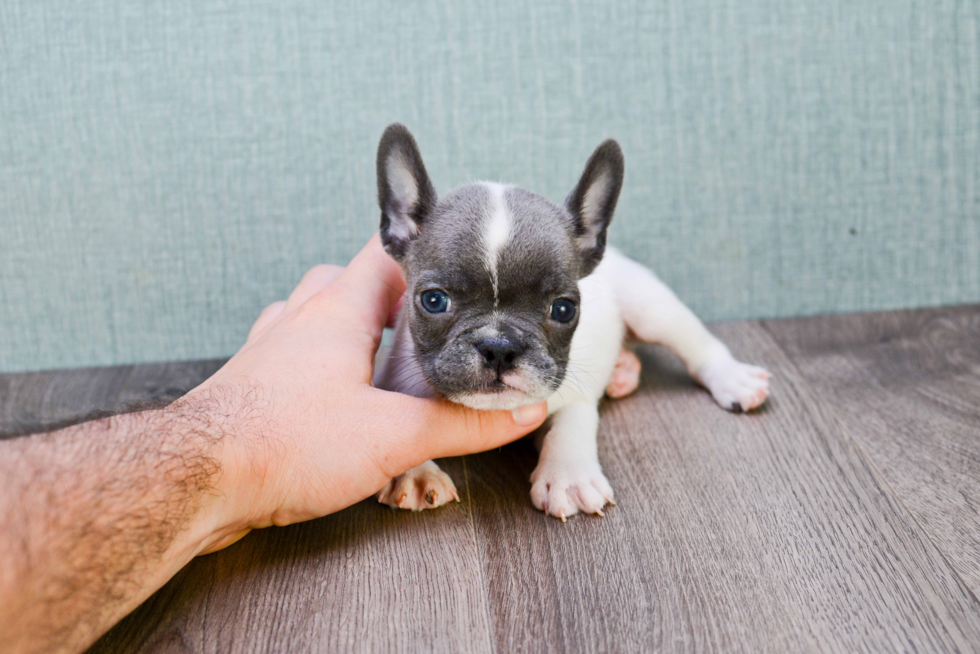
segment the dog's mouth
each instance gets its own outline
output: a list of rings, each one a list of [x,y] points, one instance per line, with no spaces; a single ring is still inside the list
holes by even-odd
[[[481,366],[474,366],[465,371],[457,370],[455,375],[446,375],[445,384],[440,383],[439,369],[428,361],[422,360],[423,373],[435,391],[450,401],[478,410],[509,410],[522,406],[536,403],[546,399],[559,387],[563,371],[541,370],[532,365],[521,363],[509,369],[500,371]]]
[[[527,394],[504,384],[483,386],[477,390],[468,393],[458,394],[449,398],[452,401],[477,410],[509,410],[523,405],[532,403],[536,401]]]
[[[479,393],[484,393],[493,394],[503,392],[509,389],[518,390],[501,381],[498,380],[484,385],[476,389],[474,392]]]
[[[529,388],[523,378],[516,374],[506,373],[500,377],[485,384],[476,390],[476,392],[482,392],[491,394],[495,394],[511,390],[527,394]]]
[[[458,393],[448,399],[453,401],[478,410],[509,410],[520,406],[537,402],[542,399],[532,389],[523,376],[517,373],[507,372],[495,379],[485,382],[465,393]]]
[[[527,393],[519,389],[500,381],[497,381],[478,388],[471,392],[472,395],[492,397],[506,395],[522,396],[527,397]]]

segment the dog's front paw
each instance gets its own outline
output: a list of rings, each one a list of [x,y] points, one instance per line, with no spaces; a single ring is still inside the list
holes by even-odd
[[[768,396],[770,373],[762,368],[738,361],[726,352],[723,356],[718,357],[704,366],[697,375],[699,380],[711,393],[716,402],[724,409],[736,412],[749,411],[763,404]]]
[[[531,475],[532,486],[531,499],[536,508],[563,521],[568,517],[580,512],[603,515],[602,509],[607,503],[615,504],[612,488],[603,473],[599,464],[595,462],[553,462],[541,461]]]
[[[453,500],[460,501],[453,481],[434,462],[428,461],[407,471],[391,480],[377,495],[378,501],[391,507],[417,511],[436,508]]]

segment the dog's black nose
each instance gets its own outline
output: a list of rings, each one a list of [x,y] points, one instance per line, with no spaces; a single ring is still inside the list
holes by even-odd
[[[513,368],[517,357],[524,351],[524,347],[506,338],[498,338],[496,339],[486,339],[476,344],[476,348],[483,358],[486,366],[497,371],[498,376]]]

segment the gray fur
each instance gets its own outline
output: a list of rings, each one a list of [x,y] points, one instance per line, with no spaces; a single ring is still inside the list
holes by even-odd
[[[404,127],[396,124],[386,130],[378,151],[379,201],[382,210],[381,233],[386,249],[403,267],[408,287],[402,319],[407,320],[418,363],[427,381],[441,394],[453,400],[475,393],[491,393],[509,389],[501,380],[501,371],[488,364],[482,351],[489,345],[517,353],[516,365],[527,384],[529,400],[544,399],[562,384],[578,316],[566,324],[550,318],[552,303],[561,297],[580,305],[577,281],[592,271],[601,258],[607,229],[622,180],[622,155],[614,141],[606,141],[593,155],[579,184],[569,197],[571,210],[524,189],[508,186],[502,194],[510,219],[509,237],[496,258],[496,279],[488,269],[485,233],[496,207],[493,186],[481,183],[463,185],[436,199],[414,140]],[[583,219],[582,202],[590,184],[603,174],[606,191],[589,221]],[[431,314],[421,304],[421,294],[430,289],[440,289],[450,296],[450,311]],[[401,189],[403,196],[420,198],[414,206],[399,197],[399,183],[417,179],[420,188]],[[402,149],[397,161],[405,163],[404,171],[385,165],[393,149]],[[393,226],[397,220],[411,220],[418,233]]]

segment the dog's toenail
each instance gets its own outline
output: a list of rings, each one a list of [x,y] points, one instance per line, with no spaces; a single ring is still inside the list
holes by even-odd
[[[438,497],[438,493],[433,489],[430,489],[426,494],[425,498],[427,503],[431,505],[434,505]]]

